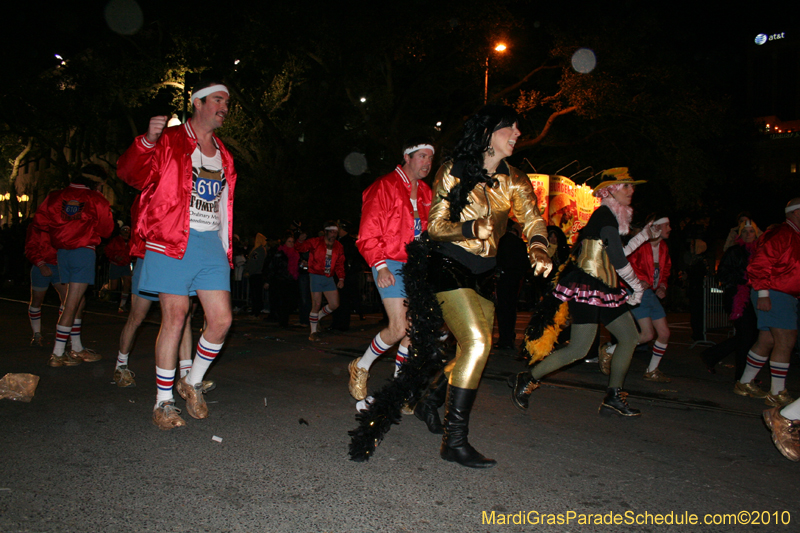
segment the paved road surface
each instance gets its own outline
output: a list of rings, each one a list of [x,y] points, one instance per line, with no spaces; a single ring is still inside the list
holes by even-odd
[[[556,374],[531,398],[531,409],[523,413],[512,406],[504,378],[521,367],[506,353],[492,353],[473,413],[470,439],[477,449],[498,461],[497,467],[480,472],[442,461],[438,455],[439,439],[412,416],[393,428],[368,464],[348,461],[348,430],[354,427],[354,402],[347,393],[347,365],[379,330],[378,315],[355,321],[349,333],[327,334],[319,345],[308,342],[306,329],[281,330],[268,321],[237,318],[229,341],[208,376],[219,384],[209,396],[210,419],[199,421],[186,416],[187,428],[163,433],[149,421],[155,395],[153,346],[158,329],[156,312],[142,329],[130,363],[137,375],[137,387],[119,390],[112,381],[117,338],[125,319],[104,303],[94,302],[84,320],[83,343],[106,356],[101,362],[57,369],[46,367],[49,350],[30,348],[25,302],[1,299],[0,314],[4,330],[0,372],[31,372],[42,378],[32,403],[0,402],[0,532],[385,532],[800,531],[800,466],[777,453],[760,418],[761,402],[732,395],[732,367],[721,366],[717,375],[708,374],[698,359],[699,348],[689,349],[688,330],[677,326],[661,368],[675,380],[669,384],[654,384],[641,379],[649,354],[635,357],[626,383],[632,405],[644,411],[640,420],[598,416],[605,380],[595,364],[581,363]],[[654,525],[652,515],[670,515],[673,522],[691,515],[735,514],[741,511],[757,512],[772,525]],[[589,525],[577,523],[581,515],[591,517],[648,520],[648,524]],[[393,356],[375,365],[370,385],[377,388],[391,373]],[[534,525],[538,513],[571,519],[569,524]],[[56,309],[45,307],[44,330],[54,329]],[[799,394],[797,358],[789,380],[789,390]],[[671,323],[687,323],[686,315],[670,315]],[[776,527],[776,519],[791,522]],[[527,317],[520,317],[520,333]]]

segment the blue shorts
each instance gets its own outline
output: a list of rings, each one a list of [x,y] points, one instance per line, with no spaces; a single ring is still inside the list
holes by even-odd
[[[332,277],[328,277],[323,275],[314,274],[310,274],[310,282],[311,292],[326,292],[333,291],[337,290],[336,284]]]
[[[52,264],[46,264],[47,267],[51,269],[52,275],[48,277],[42,274],[38,266],[34,265],[31,269],[31,286],[34,291],[42,292],[46,291],[50,284],[60,283],[60,279],[58,267]]]
[[[798,313],[797,309],[798,303],[798,299],[788,294],[769,289],[769,296],[771,303],[771,310],[768,312],[757,310],[758,291],[751,289],[751,301],[756,312],[758,329],[762,331],[766,331],[770,328],[774,328],[790,330],[797,330],[798,325],[797,321]]]
[[[231,269],[217,231],[201,232],[191,230],[183,260],[175,259],[151,250],[146,251],[139,282],[139,291],[187,296],[195,296],[198,290],[216,290],[230,292],[230,275]]]
[[[666,314],[657,296],[653,290],[648,288],[643,293],[641,304],[631,308],[631,312],[637,320],[648,318],[652,320],[658,320],[666,317]]]
[[[405,263],[392,260],[386,260],[385,262],[389,270],[394,276],[395,280],[395,284],[386,288],[382,288],[378,287],[378,291],[382,300],[389,298],[406,298],[405,288],[402,273],[402,268]],[[376,268],[372,267],[373,278],[377,287],[378,272]]]
[[[132,276],[131,271],[130,264],[120,266],[118,265],[110,264],[109,275],[109,280],[115,280],[125,276]]]
[[[149,293],[144,293],[139,290],[139,283],[141,275],[141,272],[144,260],[140,258],[136,260],[135,267],[133,271],[131,293],[141,298],[151,301],[158,301],[159,299],[157,294]]]
[[[73,250],[57,249],[57,255],[59,275],[61,283],[86,283],[93,286],[95,280],[95,265],[96,257],[94,249],[86,248],[78,248]]]

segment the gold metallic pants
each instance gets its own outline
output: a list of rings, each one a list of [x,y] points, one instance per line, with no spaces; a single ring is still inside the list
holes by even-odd
[[[444,320],[457,341],[458,345],[456,356],[443,370],[449,378],[449,384],[464,389],[477,389],[491,348],[492,333],[494,318],[494,303],[480,296],[473,289],[459,289],[437,293],[436,296],[441,305]]]

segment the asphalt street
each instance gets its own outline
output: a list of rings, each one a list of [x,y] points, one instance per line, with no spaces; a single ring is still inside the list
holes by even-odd
[[[31,348],[26,301],[0,299],[4,336],[0,356],[0,373],[31,373],[42,378],[31,403],[0,401],[0,532],[490,532],[542,531],[565,532],[653,531],[800,531],[800,465],[780,456],[761,420],[763,402],[734,395],[732,360],[723,361],[716,374],[708,373],[698,357],[702,347],[690,348],[687,315],[669,315],[674,332],[661,368],[673,383],[651,383],[641,379],[650,354],[635,355],[626,383],[630,404],[644,412],[638,420],[597,415],[607,381],[594,363],[579,363],[552,375],[532,397],[528,412],[513,407],[505,378],[523,367],[509,352],[492,352],[472,415],[470,441],[479,451],[499,461],[494,469],[474,470],[443,461],[438,454],[439,438],[411,415],[393,427],[367,464],[348,460],[348,430],[355,427],[355,402],[347,392],[347,364],[362,353],[381,326],[379,314],[353,320],[350,331],[326,333],[320,343],[310,343],[306,328],[281,329],[273,322],[237,317],[225,347],[206,376],[219,384],[208,396],[210,418],[196,421],[183,412],[188,427],[165,432],[150,423],[155,394],[153,347],[158,330],[157,310],[142,328],[129,362],[136,375],[135,388],[119,389],[112,381],[118,339],[125,317],[108,304],[93,301],[84,319],[82,342],[105,356],[101,361],[68,368],[48,368],[49,348]],[[375,364],[369,386],[376,389],[392,374],[393,354]],[[58,310],[50,305],[43,309],[43,326],[51,342]],[[795,357],[787,388],[796,395],[800,390]],[[518,330],[520,336],[528,317],[520,315]],[[767,387],[769,377],[766,368],[759,377]],[[195,318],[195,340],[203,319]]]

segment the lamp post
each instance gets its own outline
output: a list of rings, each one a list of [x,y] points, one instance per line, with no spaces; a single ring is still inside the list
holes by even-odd
[[[487,55],[485,66],[485,82],[484,101],[484,105],[486,105],[488,101],[488,88],[489,66],[489,56]],[[503,43],[499,43],[494,47],[494,51],[503,53],[508,47]]]

